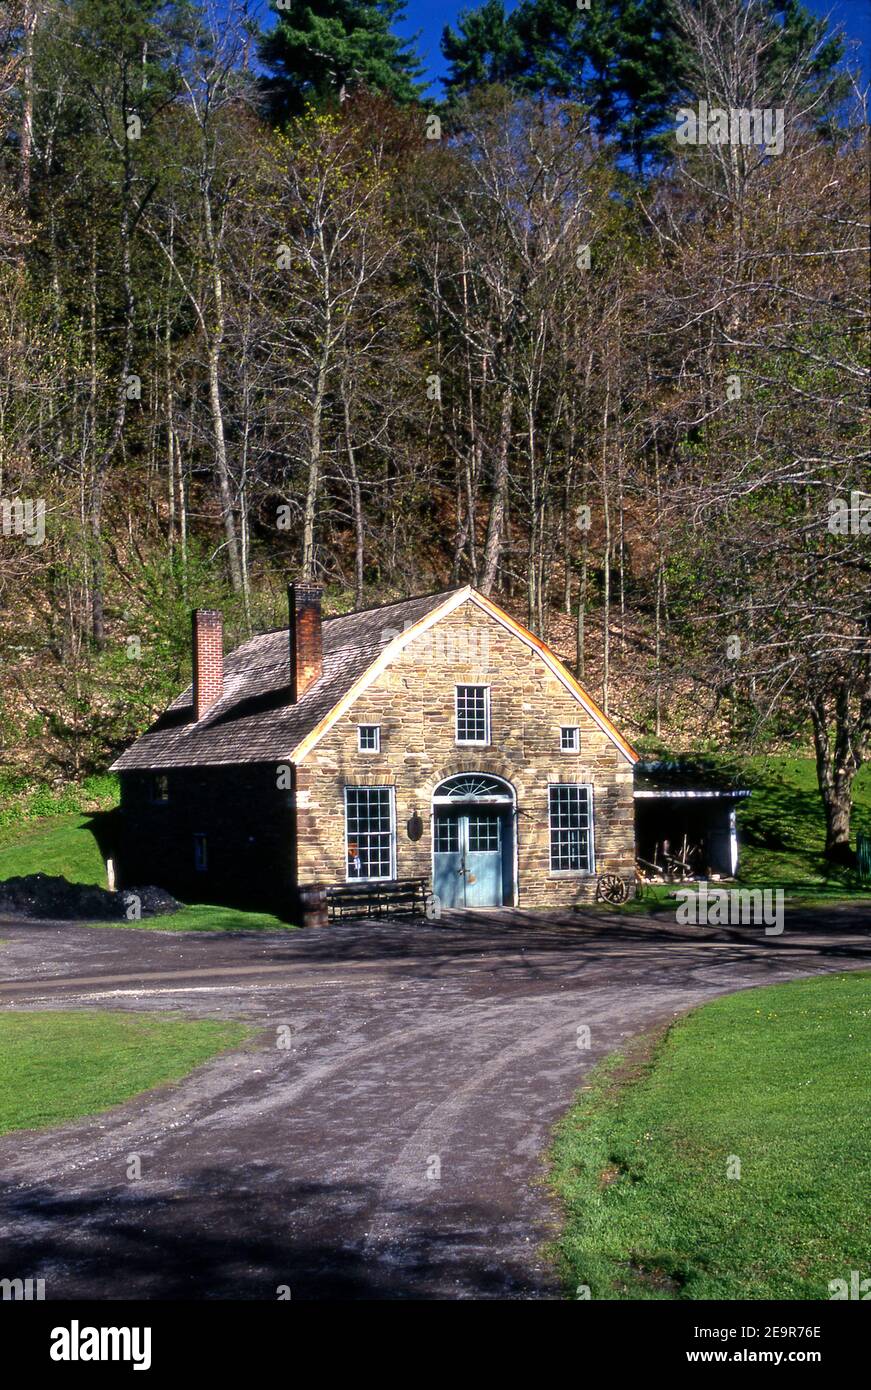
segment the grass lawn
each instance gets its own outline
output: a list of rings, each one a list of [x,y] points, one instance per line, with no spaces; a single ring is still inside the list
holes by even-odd
[[[95,817],[88,814],[68,813],[35,820],[26,824],[7,828],[0,840],[0,880],[41,872],[53,876],[63,876],[71,882],[107,886],[105,866],[98,844],[90,827]]]
[[[267,913],[251,912],[219,905],[192,904],[184,906],[179,912],[146,918],[136,921],[105,922],[91,923],[92,926],[159,931],[182,932],[190,931],[231,933],[236,932],[273,932],[298,930],[297,926]]]
[[[556,1131],[551,1178],[565,1209],[565,1227],[556,1247],[570,1297],[586,1284],[593,1299],[828,1299],[828,1281],[869,1269],[868,1194],[871,1189],[871,1128],[867,1100],[867,1061],[871,1046],[871,974],[852,973],[745,991],[705,1005],[675,1024],[657,1044],[646,1040],[597,1069]],[[733,1158],[740,1160],[740,1178],[729,1178],[726,1167]]]
[[[0,1132],[56,1125],[83,1115],[98,1113],[152,1087],[179,1079],[207,1059],[244,1041],[253,1031],[244,1024],[206,1020],[182,1020],[164,1015],[111,1012],[71,1011],[0,1013]]]
[[[871,887],[858,888],[849,873],[832,867],[823,859],[824,821],[813,761],[809,758],[762,755],[739,760],[740,776],[753,793],[739,808],[740,882],[753,887],[783,888],[790,903],[823,904],[871,898]],[[0,879],[39,872],[62,875],[72,882],[106,885],[105,866],[97,839],[117,812],[106,810],[89,814],[65,813],[0,828]],[[118,924],[143,929],[179,931],[273,931],[293,929],[289,924],[267,914],[196,904],[168,917]],[[602,913],[674,915],[673,885],[648,886],[642,901],[631,899],[619,909],[601,906]],[[871,834],[871,763],[861,770],[854,783],[853,839],[859,829]]]
[[[813,760],[808,758],[760,756],[745,760],[741,765],[752,794],[738,810],[740,876],[749,883],[783,887],[792,898],[826,902],[858,892],[871,896],[871,885],[859,890],[845,871],[833,868],[823,856],[825,825]],[[866,764],[855,777],[851,838],[854,845],[857,831],[871,832],[871,765]]]

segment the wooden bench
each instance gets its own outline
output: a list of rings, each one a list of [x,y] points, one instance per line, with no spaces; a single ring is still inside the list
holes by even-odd
[[[390,915],[396,912],[406,912],[412,915],[426,915],[431,896],[428,877],[355,883],[326,887],[325,895],[330,921],[337,921],[347,917],[366,916],[376,918]]]

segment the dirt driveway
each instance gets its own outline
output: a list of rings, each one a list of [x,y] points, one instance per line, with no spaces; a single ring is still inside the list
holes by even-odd
[[[45,1278],[47,1298],[271,1298],[286,1284],[294,1299],[553,1297],[560,1292],[540,1250],[558,1219],[540,1177],[549,1131],[592,1065],[633,1033],[720,993],[823,971],[871,966],[871,909],[794,915],[781,938],[553,914],[454,914],[441,923],[353,924],[281,936],[215,937],[0,922],[0,1007],[173,1010],[252,1021],[261,1031],[248,1047],[207,1064],[186,1080],[89,1120],[51,1131],[0,1138],[0,1276]],[[142,1179],[127,1181],[130,1154],[141,1155]],[[591,1049],[579,1051],[577,1029],[591,1028]]]

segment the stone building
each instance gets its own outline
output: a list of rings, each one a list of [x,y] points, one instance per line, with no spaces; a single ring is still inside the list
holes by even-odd
[[[220,613],[201,609],[193,615],[193,683],[115,763],[123,787],[120,871],[125,883],[159,883],[187,900],[274,907],[292,917],[306,886],[427,876],[443,907],[564,906],[593,898],[597,876],[613,872],[631,882],[634,870],[633,773],[636,753],[549,648],[495,604],[469,586],[322,620],[319,589],[291,586],[289,628],[255,637],[224,657]]]

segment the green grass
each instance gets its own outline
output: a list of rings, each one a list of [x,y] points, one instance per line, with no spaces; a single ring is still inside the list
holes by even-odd
[[[849,873],[831,866],[824,858],[825,824],[813,760],[808,758],[760,756],[743,761],[742,770],[753,793],[739,809],[738,816],[741,879],[753,884],[783,887],[791,897],[824,902],[858,893],[871,894],[871,887],[858,888]],[[854,781],[854,805],[851,826],[851,840],[854,845],[857,831],[871,832],[871,765],[864,766]]]
[[[565,1209],[565,1227],[555,1249],[571,1297],[584,1285],[596,1299],[828,1299],[828,1282],[859,1270],[869,1277],[867,1193],[871,1188],[871,1127],[867,1103],[867,1061],[871,1045],[871,974],[852,973],[746,991],[708,1004],[676,1023],[658,1044],[643,1043],[598,1068],[557,1130],[552,1156],[552,1181]],[[726,1176],[730,1156],[740,1159],[740,1180]]]
[[[0,844],[0,880],[42,872],[48,875],[60,875],[72,882],[107,886],[105,866],[98,844],[90,828],[94,818],[87,814],[73,813],[49,817],[15,827],[14,837]]]
[[[217,1053],[242,1043],[253,1031],[243,1024],[208,1020],[182,1020],[164,1015],[71,1011],[0,1013],[0,1132],[57,1125],[81,1116],[101,1112],[155,1086],[177,1080]]]
[[[871,887],[859,887],[849,872],[830,866],[823,857],[824,817],[812,759],[767,755],[740,760],[740,776],[753,793],[739,808],[740,881],[752,887],[784,888],[789,903],[822,905],[871,897]],[[105,868],[97,837],[115,813],[108,809],[91,814],[78,812],[52,815],[0,828],[0,879],[38,872],[61,875],[72,881],[106,886]],[[193,904],[174,916],[128,924],[141,929],[195,931],[287,930],[288,924],[266,914]],[[630,900],[617,911],[628,914],[674,914],[673,886],[658,885],[647,889],[641,901]],[[853,839],[858,829],[871,833],[871,764],[859,772],[854,785]],[[96,781],[89,793],[95,804],[98,791],[109,806],[113,787]],[[42,804],[39,798],[30,797],[28,815]],[[71,789],[79,800],[84,796],[82,789]],[[605,915],[616,910],[602,906]]]
[[[181,932],[191,931],[228,933],[249,931],[260,932],[290,931],[297,930],[296,926],[268,913],[251,912],[217,905],[190,904],[175,913],[147,918],[136,921],[102,922],[89,924],[94,926],[132,928],[143,930]]]

